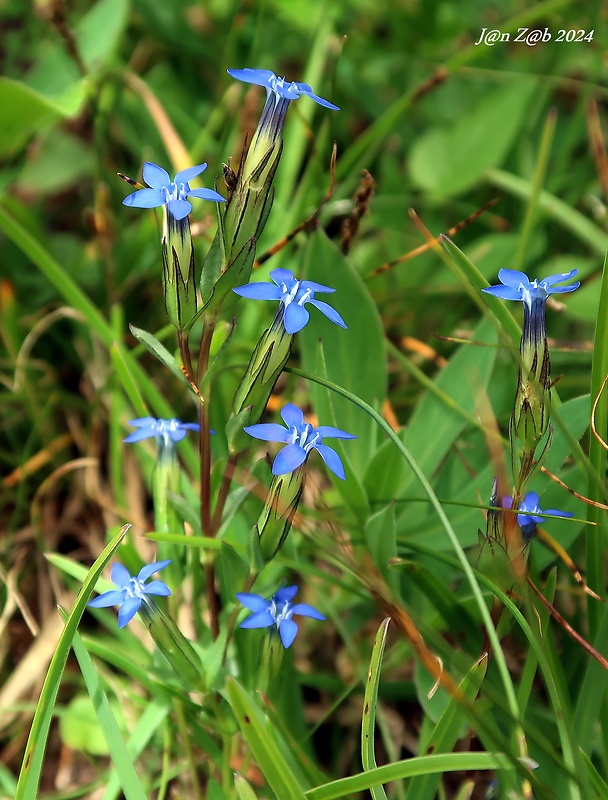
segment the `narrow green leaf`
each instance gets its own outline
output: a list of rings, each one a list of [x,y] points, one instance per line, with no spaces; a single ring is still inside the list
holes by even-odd
[[[257,800],[257,797],[252,787],[243,776],[238,773],[236,773],[234,777],[235,785],[239,800]]]
[[[421,748],[428,753],[450,752],[461,735],[463,726],[466,722],[466,716],[462,706],[456,698],[451,698],[446,708],[426,742],[421,742]],[[441,778],[441,773],[433,773],[413,779],[408,788],[408,800],[434,800]],[[460,692],[472,702],[476,699],[487,670],[488,658],[485,654],[471,669],[459,685]]]
[[[126,745],[121,735],[119,727],[106,694],[103,689],[97,672],[79,634],[75,633],[73,640],[73,646],[88,691],[94,706],[98,721],[106,741],[112,762],[117,773],[121,789],[125,796],[126,800],[147,800],[147,796],[141,783]],[[67,620],[67,615],[62,613],[63,618]]]
[[[307,800],[338,800],[352,793],[370,789],[376,782],[385,783],[421,775],[466,770],[502,770],[513,769],[507,758],[503,754],[461,752],[463,753],[436,754],[403,760],[346,778],[340,779],[308,791],[304,794]]]
[[[108,562],[120,544],[130,526],[126,524],[106,547],[90,569],[68,618],[47,672],[27,741],[17,787],[15,800],[36,800],[38,787],[48,735],[61,680],[69,652],[77,627],[99,577]]]
[[[184,385],[193,391],[180,368],[178,361],[160,341],[151,333],[137,327],[129,323],[129,328],[134,337],[144,345],[148,351],[158,359],[163,365],[167,367],[174,376]]]
[[[234,678],[228,677],[226,685],[227,697],[237,719],[239,727],[262,773],[276,796],[282,800],[304,800],[305,795],[297,785],[289,768],[281,753],[280,749],[266,725],[264,716],[251,697]]]
[[[383,620],[376,635],[372,651],[365,689],[361,736],[361,752],[363,769],[367,772],[377,767],[375,756],[375,719],[381,668],[390,617]],[[386,800],[386,793],[382,785],[369,787],[373,800]]]

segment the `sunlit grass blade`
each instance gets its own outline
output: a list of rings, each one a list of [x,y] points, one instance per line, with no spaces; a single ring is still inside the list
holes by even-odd
[[[15,800],[36,800],[49,730],[60,685],[67,659],[77,627],[98,579],[106,565],[120,544],[130,525],[125,525],[106,547],[90,569],[67,620],[48,670],[42,689],[30,731],[19,776]]]
[[[386,618],[381,624],[376,635],[369,666],[367,682],[365,688],[361,735],[361,751],[363,770],[368,771],[377,767],[375,756],[375,719],[381,668],[390,618]],[[386,792],[382,786],[371,786],[370,790],[373,800],[386,800]]]
[[[122,737],[115,717],[94,665],[78,633],[75,633],[72,644],[84,679],[85,685],[93,703],[96,715],[107,745],[113,765],[116,771],[121,789],[125,796],[126,800],[147,800],[147,795],[136,772],[132,758]]]

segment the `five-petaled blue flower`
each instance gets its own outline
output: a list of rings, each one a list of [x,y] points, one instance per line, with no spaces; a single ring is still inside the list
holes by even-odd
[[[537,524],[544,523],[546,514],[565,518],[569,518],[573,517],[573,513],[554,509],[542,510],[540,506],[540,499],[538,493],[534,492],[530,492],[526,494],[519,507],[519,512],[528,512],[526,513],[517,513],[517,521],[521,528],[524,539],[527,543],[535,531]],[[503,500],[503,507],[507,509],[511,508],[512,502],[512,497],[505,497]]]
[[[172,443],[180,441],[185,437],[188,430],[200,431],[200,427],[198,423],[183,423],[177,419],[162,420],[151,417],[145,417],[129,421],[129,424],[140,429],[133,432],[122,441],[130,443],[137,442],[147,438],[156,437],[158,442],[166,447],[170,448]]]
[[[572,292],[580,286],[580,282],[565,286],[556,286],[556,285],[572,278],[577,274],[578,270],[574,269],[567,273],[552,275],[540,281],[536,278],[532,281],[522,272],[516,270],[502,269],[497,273],[501,284],[483,288],[482,291],[493,295],[502,299],[523,301],[531,309],[534,300],[546,301],[547,297],[552,294],[559,294]]]
[[[250,593],[237,593],[236,597],[245,607],[253,613],[238,626],[244,628],[261,628],[275,626],[283,644],[286,649],[290,647],[296,636],[299,626],[291,619],[294,614],[313,618],[323,621],[327,618],[309,604],[291,604],[298,590],[297,585],[279,589],[273,597],[268,600],[259,595]]]
[[[167,567],[171,563],[169,559],[144,566],[139,572],[137,577],[131,576],[127,569],[119,563],[114,563],[111,570],[111,581],[119,589],[107,591],[88,603],[89,607],[100,608],[119,605],[118,622],[118,627],[122,628],[131,621],[148,595],[165,596],[171,596],[171,591],[165,583],[159,580],[154,580],[147,584],[144,582],[155,573]]]
[[[291,101],[297,99],[302,95],[307,96],[320,105],[333,110],[340,110],[339,107],[313,93],[311,86],[305,83],[297,82],[289,82],[282,78],[277,77],[271,70],[245,68],[243,69],[227,69],[228,73],[234,78],[241,81],[262,86],[266,88],[268,98],[273,93],[276,99],[282,98]]]
[[[245,298],[259,300],[279,300],[284,309],[284,315],[283,322],[286,332],[291,335],[303,329],[309,320],[309,313],[304,307],[306,303],[310,303],[323,313],[328,319],[343,328],[348,328],[339,313],[325,302],[315,299],[315,293],[333,293],[335,289],[312,281],[296,279],[291,271],[287,269],[275,269],[269,273],[274,283],[257,282],[233,289],[235,293]]]
[[[288,402],[281,411],[281,416],[287,427],[274,423],[256,424],[243,428],[249,435],[265,441],[287,443],[275,458],[272,469],[273,475],[283,475],[293,471],[304,463],[312,450],[317,450],[328,467],[338,478],[344,480],[346,476],[342,462],[336,451],[322,443],[324,437],[332,438],[353,439],[357,437],[339,429],[328,426],[321,426],[315,429],[311,424],[305,423],[302,410]]]
[[[218,202],[225,202],[225,198],[214,190],[203,188],[191,190],[189,181],[201,174],[207,167],[206,163],[185,169],[177,173],[173,182],[165,169],[151,162],[145,162],[143,168],[143,178],[150,188],[141,189],[129,195],[122,201],[124,205],[142,208],[153,208],[166,205],[170,214],[177,220],[182,220],[192,211],[192,205],[186,198],[191,197]]]

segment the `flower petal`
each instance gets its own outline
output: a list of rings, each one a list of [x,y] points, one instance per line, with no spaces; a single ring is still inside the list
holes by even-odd
[[[526,494],[520,505],[520,510],[530,512],[536,511],[540,511],[540,498],[538,492],[531,491]]]
[[[139,609],[143,601],[140,597],[128,597],[121,606],[118,613],[118,627],[121,628],[127,625],[133,618]]]
[[[278,268],[271,271],[269,275],[274,282],[278,284],[281,283],[286,283],[288,286],[296,282],[297,282],[292,271],[284,268]]]
[[[312,281],[306,280],[300,281],[300,288],[304,290],[309,289],[316,293],[334,293],[336,290],[333,288]]]
[[[517,270],[503,269],[505,268],[499,270],[498,274],[498,278],[501,282],[503,284],[512,288],[518,289],[522,284],[524,288],[530,288],[531,282],[526,274]]]
[[[284,587],[278,590],[275,594],[273,599],[279,603],[283,603],[290,602],[294,598],[298,591],[298,585],[293,585],[288,587]]]
[[[312,88],[307,84],[302,83],[298,83],[297,85],[300,92],[305,95],[309,97],[320,105],[333,110],[340,110],[340,108],[329,101],[326,100],[317,95],[312,92]]]
[[[199,165],[193,166],[182,170],[177,173],[174,180],[175,184],[182,183],[188,183],[203,172],[204,172],[207,167],[207,162]]]
[[[151,188],[145,188],[136,191],[123,199],[122,203],[127,206],[141,208],[153,208],[163,206],[165,202],[164,195],[155,189]]]
[[[339,313],[335,309],[325,302],[314,299],[307,301],[320,311],[332,322],[343,328],[347,329],[347,326]]]
[[[294,426],[299,430],[304,426],[304,417],[303,412],[299,407],[292,403],[286,403],[283,407],[280,413],[283,420],[288,427]]]
[[[162,596],[171,596],[172,593],[170,589],[163,581],[159,580],[152,580],[149,584],[145,585],[144,589],[144,593],[149,595]]]
[[[119,590],[111,590],[99,595],[88,603],[88,606],[98,608],[108,607],[122,604],[125,598],[124,592]]]
[[[187,197],[194,197],[199,199],[217,202],[224,202],[227,200],[223,196],[214,190],[206,188],[198,188],[189,191]]]
[[[148,426],[133,432],[126,437],[123,441],[127,443],[132,443],[140,441],[144,439],[154,437],[157,435],[157,431],[154,427]]]
[[[268,627],[275,624],[275,619],[269,610],[255,612],[241,623],[238,627],[248,629]]]
[[[323,614],[313,607],[307,604],[295,604],[292,609],[292,613],[324,621],[326,618]]]
[[[185,200],[172,199],[167,203],[169,211],[177,221],[184,219],[192,211],[192,207],[191,203]]]
[[[547,287],[551,287],[555,284],[564,282],[571,279],[578,274],[578,270],[576,268],[567,273],[555,274],[543,279],[541,283]]]
[[[143,166],[143,180],[153,189],[160,192],[163,188],[169,188],[172,182],[170,177],[167,171],[152,162],[145,162]]]
[[[263,423],[244,427],[244,431],[253,437],[264,441],[284,443],[286,442],[290,432],[282,426],[276,423]]]
[[[295,639],[298,631],[298,625],[292,620],[286,620],[281,620],[279,627],[279,632],[281,640],[285,649],[289,648]]]
[[[329,426],[320,426],[315,429],[317,433],[321,434],[322,437],[346,439],[354,439],[359,438],[355,435],[351,434],[339,429]]]
[[[482,287],[481,291],[506,300],[522,300],[522,293],[520,290],[504,285],[497,285],[483,288]]]
[[[252,612],[258,612],[268,610],[269,605],[269,601],[257,594],[251,593],[237,593],[236,596],[240,603]]]
[[[559,294],[572,292],[577,289],[580,285],[580,281],[578,281],[568,286],[548,288],[547,291],[550,294],[554,294],[559,293]]]
[[[111,580],[113,584],[121,589],[123,589],[131,585],[131,576],[127,569],[121,564],[116,562],[112,565],[111,572]]]
[[[242,69],[227,69],[227,72],[234,78],[244,82],[268,87],[270,79],[277,77],[272,71],[259,69],[244,68]]]
[[[276,476],[290,473],[303,464],[306,459],[307,455],[304,449],[300,446],[296,444],[289,444],[281,450],[275,459],[272,469],[272,474]]]
[[[188,431],[182,428],[178,428],[174,429],[165,430],[165,434],[174,442],[178,442],[185,438]]]
[[[181,423],[180,421],[180,426],[185,429],[195,431],[200,431],[200,424],[198,423]]]
[[[157,421],[155,417],[143,417],[135,419],[129,421],[128,424],[135,427],[142,427],[151,425],[155,425]]]
[[[559,517],[564,518],[572,518],[575,514],[572,512],[567,512],[555,509],[548,509],[541,512],[545,515],[550,515]]]
[[[155,573],[160,571],[168,566],[171,562],[171,560],[164,560],[152,563],[141,568],[137,576],[139,581],[143,582],[149,578]]]
[[[304,328],[308,322],[310,317],[309,312],[302,306],[295,302],[291,302],[286,307],[284,317],[284,326],[287,333],[292,335],[298,332]]]
[[[238,295],[249,299],[260,300],[273,300],[277,301],[281,299],[282,291],[279,287],[267,282],[256,282],[232,289]]]
[[[335,450],[323,444],[318,444],[315,448],[320,454],[327,467],[339,478],[343,480],[346,479],[345,471],[341,459]]]

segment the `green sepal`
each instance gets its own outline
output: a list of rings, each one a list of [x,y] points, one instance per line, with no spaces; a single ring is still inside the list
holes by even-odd
[[[197,307],[196,292],[194,286],[194,273],[195,269],[194,254],[188,216],[181,220],[176,220],[165,208],[164,232],[162,244],[163,284],[163,289],[166,311],[170,321],[176,328],[182,329],[187,321],[196,313]]]
[[[270,562],[283,545],[287,537],[303,491],[306,465],[305,463],[293,471],[284,475],[274,476],[270,486],[266,500],[255,527],[259,537],[261,553],[264,563]]]
[[[253,526],[249,533],[247,543],[247,554],[249,558],[251,571],[253,574],[257,574],[262,571],[266,563],[263,556],[258,533],[257,526]]]
[[[252,443],[252,437],[243,430],[244,427],[250,424],[252,406],[247,406],[237,414],[230,417],[227,422],[225,428],[226,437],[228,444],[230,454],[234,455],[243,451]]]
[[[191,644],[183,635],[173,620],[165,614],[151,597],[145,594],[138,612],[159,649],[171,665],[189,691],[198,690],[205,691],[204,672],[199,658]]]

